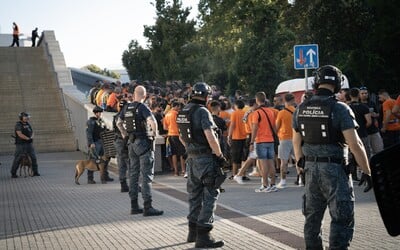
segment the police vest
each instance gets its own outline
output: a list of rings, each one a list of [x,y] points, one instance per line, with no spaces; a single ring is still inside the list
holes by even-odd
[[[136,102],[127,105],[124,116],[124,123],[123,123],[125,130],[126,128],[127,133],[146,133],[146,125],[144,121],[139,119],[139,115],[138,114],[139,110],[138,109],[141,104],[142,103]]]
[[[31,127],[29,123],[24,123],[20,121],[18,121],[17,123],[17,127],[19,125],[21,128],[21,133],[26,136],[30,138],[32,136],[33,132]],[[21,139],[17,134],[15,131],[15,143],[17,144],[21,144],[28,143],[29,141]]]
[[[190,103],[184,107],[181,111],[179,111],[177,118],[177,123],[180,136],[185,143],[192,143],[203,144],[208,145],[208,142],[201,127],[197,128],[195,127],[193,122],[196,117],[193,117],[195,111],[199,109],[200,107],[204,107],[203,105],[192,103]]]
[[[312,100],[314,99],[307,100],[300,104],[297,116],[298,122],[298,129],[302,136],[303,142],[310,144],[334,144],[340,142],[344,142],[343,134],[339,130],[334,128],[332,124],[332,112],[335,105],[337,101],[332,97],[322,100]]]
[[[105,129],[105,125],[102,119],[98,119],[97,117],[91,117],[88,122],[88,126],[94,125],[93,126],[93,132],[92,136],[94,141],[101,139],[101,135],[100,135]]]

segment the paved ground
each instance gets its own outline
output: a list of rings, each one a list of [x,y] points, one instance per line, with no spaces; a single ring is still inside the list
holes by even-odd
[[[144,217],[140,215],[129,215],[130,205],[128,195],[120,192],[118,181],[106,184],[86,185],[86,175],[82,176],[80,186],[74,184],[73,177],[76,160],[85,158],[79,151],[71,153],[55,153],[38,155],[41,176],[11,179],[9,174],[12,156],[0,156],[0,249],[193,249],[194,244],[185,243],[187,231],[186,216],[188,208],[186,201],[185,178],[168,175],[156,175],[154,187],[154,206],[165,211],[162,217]],[[304,248],[302,231],[304,220],[300,210],[302,188],[293,185],[294,176],[292,168],[289,177],[289,187],[276,193],[255,193],[253,189],[259,186],[259,179],[253,178],[243,186],[229,180],[224,185],[226,192],[221,195],[217,212],[214,234],[216,238],[225,240],[224,249],[300,249]],[[373,192],[364,193],[356,185],[356,229],[351,249],[398,249],[399,239],[391,237],[386,233],[375,202]],[[326,213],[324,224],[324,239],[328,239],[330,218]],[[97,172],[94,177],[99,180]]]

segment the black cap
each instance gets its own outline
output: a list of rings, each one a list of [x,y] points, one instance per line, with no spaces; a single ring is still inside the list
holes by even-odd
[[[93,113],[103,112],[103,109],[101,107],[97,106],[96,105],[93,109]]]

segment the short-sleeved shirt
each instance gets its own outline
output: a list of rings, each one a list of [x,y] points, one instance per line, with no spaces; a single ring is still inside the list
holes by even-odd
[[[366,121],[367,123],[365,116],[367,114],[369,114],[369,109],[367,105],[360,103],[356,102],[352,102],[349,106],[353,111],[355,115],[355,118],[359,126],[357,130],[359,137],[363,138],[368,136],[366,125]]]
[[[340,158],[342,157],[347,158],[347,151],[346,147],[338,143],[330,144],[309,144],[305,143],[302,147],[303,152],[305,156],[326,157],[335,157]],[[333,108],[331,119],[332,119],[332,126],[339,131],[343,131],[351,128],[356,129],[358,125],[355,119],[354,113],[352,111],[349,106],[341,102],[337,102]],[[293,115],[293,121],[292,125],[294,130],[299,131],[298,118],[297,120],[299,107],[297,108]],[[314,95],[311,100],[316,100],[330,97],[326,96],[322,96]]]
[[[176,121],[178,113],[176,110],[171,109],[165,116],[163,120],[164,127],[165,126],[168,130],[168,136],[179,136],[179,132],[177,123]]]
[[[254,111],[254,115],[251,116],[251,123],[254,124],[258,124],[258,128],[256,137],[255,138],[255,142],[258,143],[270,142],[274,142],[273,134],[272,129],[269,123],[273,126],[276,122],[275,113],[271,108],[265,107],[260,107]],[[270,122],[268,122],[268,117],[269,119]]]
[[[295,109],[295,107],[292,106],[286,107],[289,110],[283,109],[279,111],[276,120],[276,124],[280,123],[280,126],[278,132],[277,130],[277,134],[280,140],[287,140],[292,139],[292,116]]]
[[[393,131],[400,130],[400,124],[399,120],[396,116],[392,114],[389,119],[389,121],[386,128],[389,131]],[[386,118],[386,111],[388,110],[392,110],[394,106],[396,101],[393,99],[389,99],[385,101],[384,101],[382,105],[383,115],[383,120],[387,119]]]
[[[21,139],[16,133],[16,131],[19,131],[24,135],[30,138],[32,136],[33,132],[31,125],[30,126],[29,122],[25,123],[18,121],[15,126],[15,132],[16,144],[21,144],[28,143],[29,141]]]
[[[235,125],[234,129],[233,127],[232,138],[234,140],[242,140],[246,138],[246,132],[245,125],[243,122],[243,116],[245,115],[245,111],[243,109],[239,109],[232,112],[230,120],[231,120],[231,124],[234,123]]]

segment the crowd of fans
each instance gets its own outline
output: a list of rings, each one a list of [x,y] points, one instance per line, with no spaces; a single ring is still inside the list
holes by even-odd
[[[249,150],[252,130],[252,114],[260,105],[246,93],[237,90],[234,96],[225,96],[222,91],[215,86],[212,86],[213,93],[207,105],[218,128],[219,139],[223,153],[229,159],[230,165],[224,167],[231,172],[230,178],[240,184],[249,179],[246,175],[248,167],[253,167],[253,171],[248,176],[262,176],[262,170],[256,160],[257,156],[253,150]],[[363,142],[369,157],[386,148],[400,142],[400,96],[393,100],[387,91],[383,90],[379,91],[378,95],[370,94],[365,86],[341,90],[337,96],[338,100],[347,103],[352,109],[359,126],[358,133]],[[157,120],[158,124],[159,134],[166,137],[166,143],[164,147],[165,162],[175,176],[181,175],[186,177],[184,158],[184,148],[179,144],[177,126],[174,122],[174,118],[179,111],[189,100],[191,92],[191,85],[178,82],[167,82],[163,84],[156,82],[140,82],[146,88],[148,95],[146,101]],[[272,128],[279,138],[279,147],[275,152],[274,171],[268,173],[269,180],[280,173],[280,181],[277,188],[286,188],[286,177],[289,166],[295,166],[291,141],[292,137],[292,129],[291,124],[293,112],[297,105],[293,94],[289,93],[281,95],[271,95],[272,103],[268,98],[263,105],[270,108],[273,114]],[[119,102],[122,100],[131,101],[134,89],[139,83],[135,81],[129,83],[97,81],[89,93],[88,97],[91,103],[100,107],[109,112],[118,112],[120,108]],[[309,98],[313,95],[313,91],[306,91],[302,99]],[[305,184],[299,173],[295,185]],[[353,179],[357,180],[357,172],[353,171]]]

